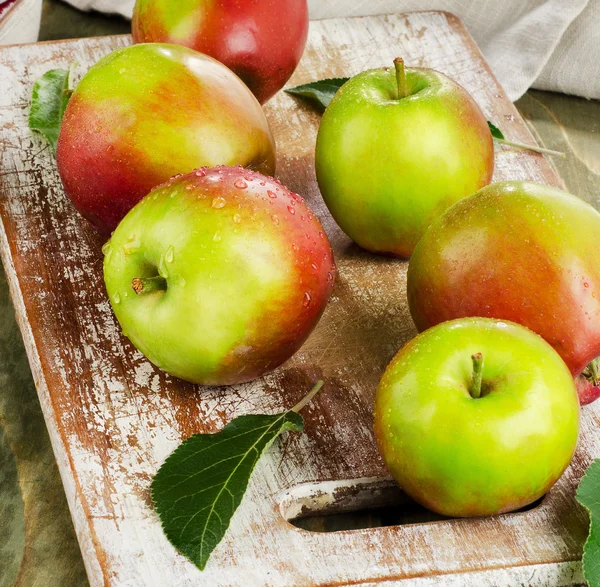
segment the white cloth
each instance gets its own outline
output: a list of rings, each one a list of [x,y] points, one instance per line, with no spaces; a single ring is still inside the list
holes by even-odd
[[[597,71],[600,60],[600,0],[308,0],[311,19],[380,14],[435,9],[445,10],[459,16],[475,39],[510,98],[516,101],[530,86],[600,99],[600,76]],[[130,18],[135,0],[66,0],[84,10],[94,9],[109,12],[116,12]]]
[[[2,8],[2,3],[0,3],[0,36],[0,45],[5,45],[34,42],[37,40],[39,32],[42,7],[42,0],[21,0],[4,10]]]

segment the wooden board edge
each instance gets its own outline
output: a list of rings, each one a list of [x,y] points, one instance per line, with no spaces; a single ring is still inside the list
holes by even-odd
[[[66,440],[60,432],[34,335],[31,329],[21,287],[15,266],[2,215],[0,215],[0,259],[3,265],[9,289],[10,298],[13,305],[15,317],[23,342],[50,440],[51,445],[57,464],[80,549],[89,555],[82,557],[91,586],[105,584],[102,567],[98,555],[97,541],[82,504],[75,489],[78,483],[75,473],[70,461]]]

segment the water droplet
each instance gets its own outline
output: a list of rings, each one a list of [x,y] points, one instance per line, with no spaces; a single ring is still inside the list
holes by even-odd
[[[278,215],[274,215],[271,217],[272,221],[276,224],[279,224],[279,220],[277,216]]]
[[[126,242],[123,246],[123,252],[128,255],[134,252],[140,248],[141,244],[135,233],[130,235]]]
[[[125,68],[121,68],[119,71],[120,74],[124,74],[126,71],[126,69]]]
[[[236,213],[233,217],[233,219],[234,223],[239,224],[241,223],[241,217],[240,215]]]
[[[158,267],[158,271],[159,275],[165,279],[169,278],[168,277],[168,268],[167,270],[165,255],[162,255],[159,262]]]
[[[108,145],[106,149],[106,152],[110,154],[110,153],[114,151],[114,146],[112,145]]]
[[[330,272],[328,272],[327,278],[329,282],[333,281],[333,274]]]
[[[274,192],[270,190],[267,190],[267,195],[271,198],[273,199],[277,198],[277,194]]]
[[[185,186],[185,190],[188,191],[190,191],[194,189],[194,186],[190,184],[189,184]],[[171,197],[173,197],[174,194],[173,193]]]
[[[294,251],[298,251],[299,249],[299,247],[294,243],[293,245],[292,243],[292,248]]]
[[[114,304],[120,304],[121,300],[120,296],[118,292],[117,292],[112,296],[112,300]]]
[[[213,241],[216,242],[220,242],[222,239],[220,232],[221,231],[217,231],[214,235],[213,237]]]
[[[247,189],[248,185],[245,180],[239,179],[235,181],[234,186],[239,189]]]
[[[589,288],[589,284],[588,282],[584,282],[584,284],[583,284],[585,288]]]
[[[213,198],[211,206],[215,209],[221,209],[226,206],[227,203],[225,199],[221,197],[216,197],[214,198]]]
[[[312,299],[309,293],[307,292],[305,292],[303,300],[303,307],[307,308],[310,304]]]
[[[295,210],[292,206],[288,206],[287,208],[289,213],[293,215],[295,214]]]
[[[198,177],[203,177],[206,175],[206,171],[205,170],[201,168],[202,169],[198,169],[195,171],[195,175]]]
[[[107,241],[102,247],[101,252],[102,250],[103,255],[107,255],[111,247],[111,245],[110,241]]]
[[[169,246],[165,254],[165,259],[167,263],[172,263],[174,259],[174,248],[171,244],[171,246]]]
[[[314,271],[317,271],[318,269],[317,265],[314,262],[313,264],[312,262],[311,267]]]

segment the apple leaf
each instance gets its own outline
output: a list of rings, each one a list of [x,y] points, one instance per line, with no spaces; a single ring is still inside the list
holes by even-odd
[[[595,587],[600,586],[600,459],[595,459],[587,470],[577,490],[576,497],[578,502],[587,509],[590,517],[590,530],[589,535],[584,547],[583,562],[583,570],[584,576],[590,587]]]
[[[297,86],[284,91],[289,94],[303,97],[315,103],[324,109],[328,106],[336,93],[340,88],[350,78],[331,78]]]
[[[220,542],[228,529],[231,518],[241,502],[256,464],[264,452],[283,431],[303,431],[304,421],[298,413],[322,387],[323,382],[319,381],[302,401],[292,409],[275,415],[243,415],[229,422],[220,432],[213,434],[197,434],[184,441],[165,461],[153,479],[151,486],[152,499],[166,536],[175,547],[202,571],[205,567],[213,550]]]
[[[32,101],[29,116],[29,125],[30,129],[41,133],[48,141],[55,152],[62,119],[67,105],[72,93],[71,83],[73,67],[68,70],[56,69],[48,71],[34,83],[32,94]]]
[[[504,140],[505,138],[501,130],[491,122],[487,120],[487,123],[490,129],[492,136],[496,139]]]

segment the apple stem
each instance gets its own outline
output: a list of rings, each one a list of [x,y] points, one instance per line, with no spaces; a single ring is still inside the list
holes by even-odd
[[[582,374],[595,386],[597,386],[599,382],[598,362],[599,358],[596,358],[589,363]]]
[[[531,145],[510,141],[505,139],[501,139],[494,137],[494,141],[498,143],[517,148],[531,151],[543,154],[565,158],[566,154],[563,152],[553,150]]]
[[[167,291],[167,283],[166,279],[158,275],[154,277],[142,278],[134,278],[131,284],[134,291],[137,295],[149,293],[156,291]]]
[[[481,352],[472,355],[473,369],[471,384],[469,391],[470,395],[475,399],[481,398],[482,384],[483,356]]]
[[[319,380],[314,386],[308,394],[297,404],[293,407],[290,411],[297,413],[305,407],[314,397],[320,390],[324,386],[324,381]]]
[[[397,84],[398,90],[398,98],[400,99],[405,98],[407,94],[406,79],[405,73],[404,62],[402,58],[395,58],[394,62],[396,73]]]

